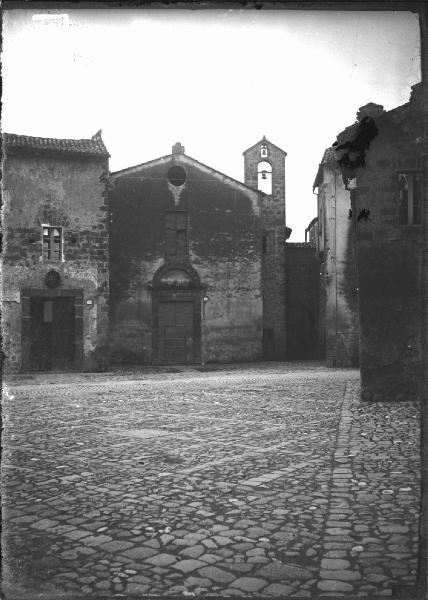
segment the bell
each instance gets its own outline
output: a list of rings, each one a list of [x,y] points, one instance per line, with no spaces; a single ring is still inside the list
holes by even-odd
[[[266,171],[262,171],[262,179],[265,179],[266,181],[267,177],[267,173]]]

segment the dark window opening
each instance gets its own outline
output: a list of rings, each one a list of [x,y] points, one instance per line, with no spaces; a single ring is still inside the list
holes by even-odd
[[[180,255],[187,254],[188,250],[188,225],[187,212],[183,211],[168,211],[165,216],[165,231],[166,253],[168,255]]]
[[[56,261],[60,262],[62,259],[62,227],[43,226],[43,257],[48,260]]]
[[[184,168],[180,166],[174,166],[169,169],[167,176],[170,183],[175,186],[180,186],[184,184],[186,180],[186,172]]]
[[[422,223],[422,178],[420,173],[416,172],[398,173],[399,193],[399,224],[403,225],[420,224]]]
[[[264,255],[267,251],[267,237],[265,233],[262,238],[262,251]]]

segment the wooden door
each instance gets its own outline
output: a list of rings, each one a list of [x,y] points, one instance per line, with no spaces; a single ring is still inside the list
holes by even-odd
[[[185,301],[177,301],[173,302],[160,302],[158,311],[159,327],[159,358],[162,363],[190,363],[194,362],[194,303]]]
[[[74,297],[51,298],[47,297],[32,297],[31,302],[31,329],[30,362],[32,370],[39,371],[61,370],[72,367],[75,359],[75,316]]]

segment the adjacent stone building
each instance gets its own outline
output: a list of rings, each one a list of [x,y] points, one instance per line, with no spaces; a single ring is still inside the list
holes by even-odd
[[[376,400],[410,399],[415,396],[423,377],[422,333],[423,329],[422,292],[423,233],[422,224],[423,190],[422,164],[423,122],[421,84],[413,86],[409,103],[386,112],[381,106],[371,103],[360,109],[356,123],[339,134],[335,149],[344,180],[351,193],[353,229],[356,241],[356,255],[358,274],[360,329],[360,362],[363,399]]]
[[[320,288],[319,301],[319,338],[321,343],[320,352],[330,367],[337,366],[344,367],[357,366],[359,362],[358,288],[352,221],[350,193],[345,187],[342,176],[333,148],[327,148],[324,153],[312,188],[317,191],[316,245],[319,262]]]
[[[97,347],[104,342],[108,332],[109,277],[108,268],[108,154],[99,132],[90,139],[74,140],[43,138],[9,134],[3,134],[3,178],[2,183],[3,205],[2,320],[3,351],[5,356],[4,371],[31,370],[42,371],[49,370],[80,369],[90,364]]]

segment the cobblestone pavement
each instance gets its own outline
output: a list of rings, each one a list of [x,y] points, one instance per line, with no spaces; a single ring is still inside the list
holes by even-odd
[[[357,370],[333,370],[311,364],[264,364],[225,368],[218,372],[173,369],[170,373],[153,370],[142,374],[29,376],[13,378],[4,391],[3,482],[4,523],[3,536],[5,598],[137,598],[148,594],[169,596],[173,594],[266,597],[378,597],[395,595],[396,586],[414,586],[417,565],[419,498],[419,409],[416,403],[366,404],[359,401]]]

